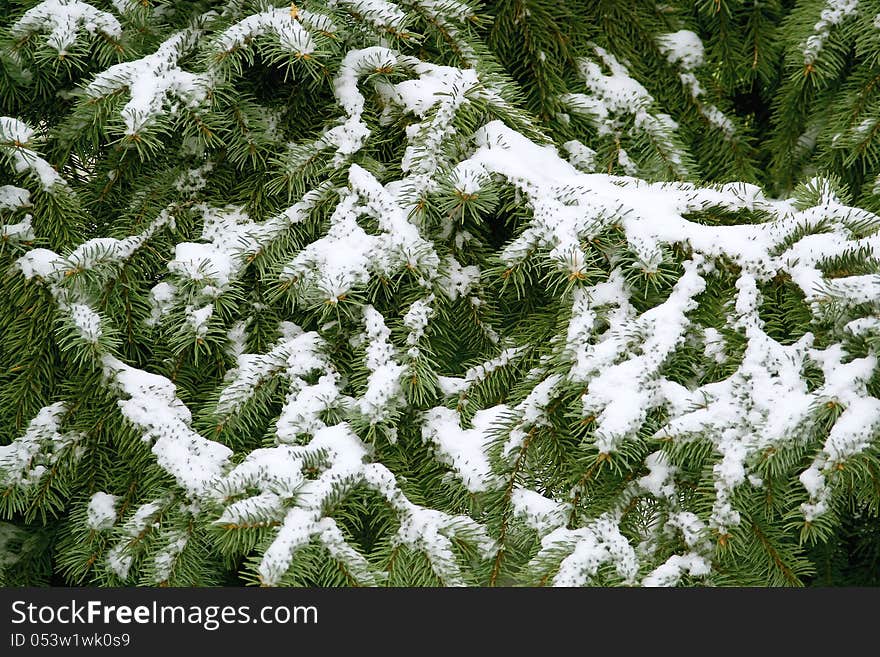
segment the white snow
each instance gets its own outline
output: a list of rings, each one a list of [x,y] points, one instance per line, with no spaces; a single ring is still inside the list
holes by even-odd
[[[404,496],[391,472],[380,463],[366,463],[367,448],[346,423],[318,429],[307,446],[282,445],[252,452],[245,461],[230,472],[222,488],[228,497],[249,491],[250,496],[227,507],[217,524],[224,526],[261,519],[277,519],[280,524],[269,547],[264,553],[258,568],[262,584],[271,586],[279,584],[299,549],[312,540],[318,540],[365,585],[376,585],[384,578],[352,546],[348,545],[332,518],[323,514],[327,501],[364,485],[384,496],[401,523],[395,540],[423,552],[437,575],[448,585],[461,585],[463,580],[454,555],[452,540],[461,532],[474,539],[485,554],[494,546],[484,529],[466,516],[452,516],[413,504]],[[319,453],[321,463],[318,475],[305,480],[302,474],[304,460],[308,457],[313,463]],[[283,500],[295,495],[293,505]]]
[[[308,297],[332,304],[336,303],[356,286],[365,284],[374,273],[390,277],[402,268],[418,269],[429,274],[439,268],[439,259],[431,244],[421,237],[418,230],[387,190],[381,186],[374,176],[356,164],[349,168],[349,189],[339,189],[340,201],[330,218],[330,227],[326,234],[304,247],[282,271],[282,280],[296,279]],[[357,222],[361,215],[372,217],[378,222],[379,235],[368,234]]]
[[[576,140],[571,140],[564,143],[563,147],[568,154],[568,161],[579,170],[585,173],[593,173],[596,169],[596,164],[597,152]]]
[[[0,185],[0,210],[13,210],[30,206],[30,193],[28,190],[10,185]]]
[[[819,19],[813,27],[813,32],[806,40],[803,47],[804,64],[810,66],[815,62],[831,34],[832,30],[858,11],[859,0],[827,0],[822,8]]]
[[[311,54],[316,49],[310,33],[302,24],[312,14],[303,10],[298,10],[295,17],[288,6],[280,8],[270,8],[261,13],[252,14],[224,30],[216,39],[216,47],[224,51],[231,52],[258,36],[269,34],[276,35],[281,46],[301,57]]]
[[[117,517],[117,510],[116,506],[120,497],[103,492],[96,492],[92,496],[87,507],[87,524],[89,528],[95,531],[103,531],[109,529],[115,524]]]
[[[102,358],[106,378],[128,398],[118,400],[118,405],[123,415],[134,425],[144,432],[142,440],[152,444],[151,450],[161,467],[175,477],[179,485],[195,497],[207,494],[227,467],[232,451],[225,445],[205,439],[190,428],[191,413],[176,395],[175,386],[167,378],[140,370],[127,365],[111,355],[106,355]]]
[[[431,304],[435,301],[433,293],[424,299],[415,301],[403,317],[403,323],[410,331],[406,338],[406,342],[410,347],[407,353],[411,358],[416,358],[419,354],[418,343],[423,337],[431,317],[435,314]]]
[[[20,223],[0,225],[0,241],[6,240],[13,241],[31,241],[35,239],[35,235],[32,224],[32,215],[26,214]]]
[[[663,564],[655,569],[641,581],[643,587],[669,587],[676,586],[685,573],[697,577],[709,574],[711,567],[710,563],[701,555],[690,553],[686,555],[673,555]]]
[[[401,27],[406,17],[406,13],[395,4],[386,0],[328,0],[328,7],[339,7],[359,16],[380,30],[389,30],[393,31]]]
[[[437,281],[439,285],[448,298],[453,301],[462,296],[467,295],[479,280],[480,276],[480,271],[478,267],[474,265],[462,266],[453,256],[447,256],[444,261],[443,272]]]
[[[0,146],[7,148],[14,168],[19,173],[29,171],[36,175],[45,191],[53,191],[54,185],[65,185],[64,181],[59,174],[49,163],[26,146],[33,136],[35,131],[23,122],[11,117],[0,116]]]
[[[19,38],[36,33],[48,33],[46,43],[61,55],[67,54],[69,49],[74,43],[80,31],[84,30],[93,37],[98,31],[116,40],[122,36],[122,28],[118,20],[111,14],[97,9],[91,5],[79,0],[46,0],[30,9],[12,25],[10,32],[14,37]]]
[[[390,340],[390,332],[385,323],[383,316],[369,304],[364,309],[364,319],[366,327],[366,366],[370,373],[367,382],[367,388],[359,400],[360,411],[374,424],[384,421],[400,400],[402,395],[401,378],[408,368],[395,360],[395,350]]]
[[[684,70],[688,71],[700,67],[704,61],[704,48],[701,40],[697,34],[688,30],[679,30],[679,31],[660,35],[657,39],[660,50],[664,53],[671,64],[677,64]]]
[[[607,564],[613,565],[617,574],[624,583],[634,583],[638,570],[638,558],[628,540],[620,532],[616,519],[604,513],[597,519],[578,529],[557,528],[542,538],[540,551],[533,561],[537,561],[545,551],[564,549],[570,553],[562,561],[558,570],[551,581],[554,587],[578,587],[589,585],[602,565]]]
[[[86,95],[94,99],[102,98],[122,88],[127,88],[131,97],[120,112],[128,135],[136,135],[153,122],[167,110],[170,114],[176,114],[185,108],[196,109],[204,102],[212,85],[212,79],[207,75],[188,72],[178,67],[178,61],[195,47],[201,32],[195,29],[188,29],[175,33],[161,44],[155,52],[138,60],[115,64],[98,74],[85,88]]]
[[[12,486],[31,487],[38,483],[64,450],[78,441],[81,435],[60,432],[61,421],[68,410],[63,403],[58,402],[41,409],[35,418],[31,420],[25,433],[8,445],[0,446],[0,486],[7,487]]]
[[[86,304],[76,303],[70,306],[68,310],[70,316],[83,339],[91,343],[96,343],[102,335],[100,316]]]
[[[489,489],[496,479],[492,474],[486,450],[491,439],[490,430],[498,420],[498,416],[507,409],[503,405],[481,410],[474,415],[471,429],[463,429],[460,424],[460,417],[456,411],[442,407],[435,407],[426,413],[422,429],[422,441],[431,441],[434,445],[439,461],[451,466],[468,491],[474,494]]]
[[[539,535],[543,536],[556,529],[565,525],[570,511],[570,505],[558,502],[535,491],[517,485],[511,493],[511,503],[515,516],[523,519],[526,524],[537,531]]]
[[[156,553],[153,560],[155,572],[155,583],[161,583],[166,582],[169,578],[176,561],[188,544],[188,535],[184,532],[180,531],[176,531],[171,533],[170,539],[163,549]]]

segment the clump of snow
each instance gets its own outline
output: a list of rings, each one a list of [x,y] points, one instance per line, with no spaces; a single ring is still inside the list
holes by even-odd
[[[69,306],[68,311],[73,322],[83,339],[91,343],[96,343],[102,335],[100,316],[86,304],[76,303]]]
[[[207,335],[208,329],[208,323],[213,314],[214,306],[210,304],[198,308],[191,306],[185,307],[185,314],[186,320],[192,329],[194,334],[198,338],[202,339]]]
[[[666,114],[654,114],[649,111],[654,99],[644,86],[630,76],[627,68],[603,48],[596,46],[595,50],[600,62],[585,58],[579,61],[579,69],[590,93],[567,93],[561,98],[571,111],[588,117],[600,135],[619,138],[632,122],[632,128],[649,136],[662,152],[666,160],[683,176],[686,172],[683,153],[674,140],[678,125]],[[618,152],[619,163],[629,175],[637,174],[637,166],[624,149]],[[603,66],[610,72],[606,75],[603,70]]]
[[[437,283],[449,299],[454,301],[461,296],[467,295],[479,280],[480,276],[480,271],[478,267],[474,265],[462,266],[453,256],[448,256],[444,261],[443,274],[438,278]]]
[[[25,123],[10,117],[0,116],[0,147],[6,149],[11,158],[14,169],[19,173],[29,171],[36,175],[45,191],[53,191],[54,186],[66,184],[57,171],[45,160],[34,151],[24,146],[31,140],[35,131]]]
[[[269,34],[276,35],[281,46],[301,58],[314,52],[315,45],[310,33],[303,24],[316,15],[299,8],[294,14],[288,6],[281,8],[270,8],[263,12],[251,15],[224,30],[216,39],[216,47],[222,51],[231,52],[258,36]],[[330,18],[324,17],[328,24]],[[331,25],[323,25],[324,29]]]
[[[682,69],[688,71],[700,67],[704,61],[704,49],[702,41],[697,34],[688,30],[679,30],[679,31],[660,35],[657,39],[658,46],[665,55],[670,63],[679,65]]]
[[[606,564],[612,565],[623,583],[633,584],[638,572],[638,558],[628,540],[621,533],[615,517],[605,514],[585,526],[575,529],[559,527],[542,538],[540,551],[532,560],[533,564],[539,562],[546,552],[564,550],[569,553],[562,561],[552,581],[553,586],[566,587],[578,587],[589,585],[598,572],[600,567]]]
[[[669,587],[676,586],[685,573],[695,577],[709,575],[711,568],[711,563],[701,555],[691,553],[684,555],[673,555],[665,562],[654,570],[642,580],[642,587]]]
[[[667,455],[663,452],[654,452],[645,459],[645,463],[649,470],[649,474],[638,479],[639,486],[657,498],[664,497],[672,497],[675,493],[675,489],[673,477],[675,472],[675,468],[669,465]]]
[[[400,29],[406,19],[406,13],[395,4],[386,0],[328,0],[328,7],[339,7],[359,16],[381,31],[396,31]]]
[[[298,550],[313,540],[319,541],[334,557],[342,562],[359,583],[375,586],[385,578],[354,547],[349,545],[333,518],[324,514],[329,501],[346,495],[358,487],[366,487],[382,495],[399,518],[400,526],[394,540],[424,553],[434,571],[446,585],[462,585],[464,581],[455,557],[452,540],[459,537],[475,541],[485,554],[494,546],[482,527],[466,516],[451,516],[439,511],[424,508],[410,502],[399,488],[393,474],[383,464],[367,462],[367,448],[346,423],[319,428],[307,445],[283,445],[253,451],[225,477],[221,487],[227,499],[248,495],[227,505],[215,524],[232,529],[239,524],[273,520],[281,523],[257,567],[263,585],[278,585],[291,565]],[[306,461],[316,472],[306,479],[303,473]]]
[[[181,242],[175,245],[175,258],[168,263],[169,271],[195,281],[211,281],[222,290],[235,278],[242,265],[247,254],[257,248],[258,239],[265,236],[267,226],[254,223],[242,209],[234,206],[215,208],[204,205],[200,205],[196,208],[202,212],[203,218],[202,238],[206,242]]]
[[[356,286],[365,284],[374,273],[389,277],[402,268],[417,269],[428,274],[437,270],[440,261],[431,244],[421,237],[418,230],[387,190],[368,172],[356,164],[349,168],[349,189],[340,190],[340,201],[330,218],[330,227],[325,236],[312,242],[300,251],[282,272],[282,280],[297,280],[305,296],[335,304]],[[378,221],[379,234],[368,234],[358,222],[358,218],[365,215]]]
[[[110,569],[122,580],[127,579],[134,557],[132,547],[136,541],[131,539],[139,539],[150,529],[159,529],[160,523],[158,519],[165,507],[166,500],[155,500],[139,506],[132,515],[123,524],[121,530],[125,538],[110,549],[107,554],[106,561]]]
[[[579,170],[585,173],[593,173],[596,169],[596,164],[597,152],[576,140],[571,140],[564,143],[563,147],[568,154],[568,161]]]
[[[325,352],[326,345],[317,332],[305,332],[290,323],[282,327],[283,337],[265,354],[246,354],[242,345],[236,357],[237,363],[228,373],[216,407],[216,414],[222,420],[236,414],[261,386],[274,377],[283,375],[289,387],[286,397],[276,424],[277,440],[282,443],[294,443],[301,434],[312,434],[326,426],[321,415],[339,401],[339,377]],[[313,376],[318,376],[315,383],[308,382]]]
[[[149,325],[156,325],[161,319],[170,309],[174,301],[177,289],[170,283],[163,281],[155,285],[151,290],[149,294],[151,313],[150,319],[148,321]]]
[[[573,110],[591,117],[600,134],[614,134],[620,130],[624,118],[633,115],[646,116],[648,107],[653,103],[653,98],[644,86],[630,76],[625,66],[603,48],[595,47],[600,63],[589,59],[581,59],[579,70],[590,91],[590,95],[578,94],[568,94],[564,99]],[[602,68],[603,63],[610,72],[607,76]]]
[[[164,547],[155,555],[153,560],[154,566],[154,576],[156,584],[166,582],[170,577],[176,561],[188,544],[188,535],[182,531],[175,531],[171,533],[170,539]]]
[[[97,492],[92,495],[87,507],[87,524],[89,528],[95,531],[103,531],[109,529],[115,524],[117,517],[117,511],[116,506],[120,497],[103,492]]]
[[[434,301],[434,295],[432,294],[422,300],[418,300],[413,303],[403,318],[403,323],[410,331],[406,338],[406,342],[409,347],[407,354],[412,358],[418,357],[419,353],[418,344],[424,335],[430,319],[434,315],[434,311],[431,305]]]

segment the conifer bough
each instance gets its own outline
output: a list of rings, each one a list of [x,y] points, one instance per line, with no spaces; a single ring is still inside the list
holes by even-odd
[[[0,11],[0,580],[2,584],[347,586],[496,585],[779,585],[876,583],[880,489],[880,314],[877,92],[880,2],[861,0],[667,3],[417,0],[311,0],[300,5],[265,1],[18,0]]]

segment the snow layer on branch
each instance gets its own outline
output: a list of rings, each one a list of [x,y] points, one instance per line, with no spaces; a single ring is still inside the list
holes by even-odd
[[[339,7],[359,16],[371,24],[376,28],[383,31],[399,31],[406,18],[406,13],[395,4],[386,0],[328,0],[328,7]]]
[[[131,98],[122,109],[121,115],[126,127],[126,134],[135,135],[151,124],[166,111],[166,104],[170,101],[167,111],[175,115],[184,108],[195,109],[203,103],[212,84],[211,76],[188,72],[178,67],[178,61],[195,47],[201,34],[200,30],[188,29],[177,32],[162,43],[154,53],[136,61],[119,63],[98,74],[85,90],[87,96],[94,99],[104,97],[122,88],[127,88]]]
[[[13,37],[19,38],[33,34],[49,32],[45,42],[61,55],[67,54],[69,47],[73,45],[80,31],[84,30],[93,36],[98,32],[117,40],[122,34],[122,28],[118,20],[111,14],[97,9],[91,5],[77,0],[45,0],[36,6],[30,9],[12,26],[10,31]]]
[[[415,301],[410,307],[403,317],[403,324],[410,330],[406,340],[407,344],[414,346],[422,339],[424,335],[430,320],[434,316],[434,311],[431,305],[435,300],[434,295],[432,294],[425,298]],[[410,350],[409,354],[414,357],[418,355],[418,351],[414,354]]]
[[[32,215],[28,214],[19,222],[12,224],[0,225],[0,241],[4,240],[15,241],[31,241],[35,239],[35,235],[32,224]]]
[[[495,484],[496,478],[492,473],[487,452],[488,445],[492,438],[490,431],[498,421],[499,416],[508,410],[506,406],[501,405],[478,411],[473,417],[471,429],[461,429],[459,414],[454,410],[443,407],[436,407],[426,413],[422,429],[422,439],[433,443],[440,462],[450,465],[469,492],[475,493],[487,490]]]
[[[174,565],[181,554],[189,543],[189,537],[187,533],[182,531],[173,531],[163,548],[157,552],[153,558],[154,571],[154,581],[157,583],[167,582],[171,575]]]
[[[588,147],[576,140],[571,140],[564,143],[563,147],[568,154],[568,161],[579,170],[585,173],[591,173],[595,171],[597,154],[594,150]]]
[[[36,175],[45,191],[51,191],[55,185],[65,185],[65,182],[54,168],[34,151],[25,147],[35,132],[32,128],[15,118],[0,116],[0,149],[9,148],[13,166],[18,173],[29,171]]]
[[[55,275],[58,270],[62,267],[63,261],[61,257],[52,250],[40,248],[35,249],[31,249],[16,261],[16,266],[22,273],[25,278],[29,279],[37,276],[44,279],[48,279]]]
[[[72,320],[77,329],[85,340],[91,343],[97,343],[102,333],[100,316],[87,305],[80,303],[75,303],[70,305],[67,309]]]
[[[372,424],[384,421],[395,408],[402,395],[402,390],[400,380],[407,368],[395,360],[395,350],[390,338],[391,334],[385,323],[383,316],[368,304],[364,309],[366,352],[366,368],[370,372],[367,382],[367,387],[359,401],[360,410]]]
[[[684,574],[698,577],[708,575],[711,569],[710,562],[700,555],[693,553],[689,553],[685,555],[673,555],[642,580],[642,587],[669,587],[676,586]]]
[[[321,140],[324,145],[336,147],[334,165],[339,166],[351,155],[359,150],[365,142],[370,133],[368,126],[361,119],[366,101],[358,88],[358,81],[361,76],[384,70],[392,71],[398,64],[398,56],[395,51],[378,46],[349,51],[343,59],[333,82],[333,91],[337,102],[348,116],[341,124],[326,131]]]
[[[688,30],[680,30],[673,33],[662,34],[657,39],[659,48],[666,56],[670,63],[679,65],[683,70],[690,70],[700,67],[704,60],[704,48],[701,40],[697,34]]]
[[[118,264],[128,259],[152,237],[161,228],[173,223],[173,218],[166,209],[159,214],[142,233],[121,239],[107,237],[90,239],[80,244],[68,256],[63,257],[51,250],[39,248],[30,250],[16,261],[16,265],[28,279],[38,276],[45,280],[55,283],[68,272],[93,269],[99,265]],[[67,311],[72,312],[74,304],[67,303]],[[56,296],[61,292],[56,285],[53,289]],[[80,316],[85,316],[85,310],[79,309]],[[62,294],[59,298],[67,298]]]
[[[61,433],[60,429],[62,420],[67,410],[63,403],[58,402],[41,409],[37,416],[31,420],[25,434],[8,445],[0,446],[0,487],[34,487],[66,451],[81,439],[80,435],[72,433]]]
[[[626,583],[633,583],[638,572],[638,559],[634,550],[627,539],[620,532],[616,519],[608,515],[604,515],[585,526],[577,529],[557,528],[541,539],[541,551],[532,559],[532,564],[538,564],[546,554],[555,550],[564,550],[569,553],[562,561],[552,581],[553,586],[566,587],[576,587],[589,585],[597,574],[600,567],[606,564],[613,565],[618,576]]]
[[[237,207],[215,208],[202,205],[197,208],[202,211],[203,217],[202,239],[206,242],[180,242],[175,247],[175,258],[168,263],[169,270],[196,281],[210,279],[221,289],[228,285],[230,281],[241,266],[245,254],[251,249],[255,248],[257,236],[262,232],[260,225],[250,221],[247,214]]]
[[[167,504],[167,500],[160,499],[141,504],[135,511],[123,524],[121,528],[122,535],[126,537],[108,551],[106,561],[110,569],[122,580],[127,579],[134,557],[131,550],[133,544],[137,542],[132,540],[142,536],[150,529],[155,529],[159,527],[159,518]]]
[[[697,106],[698,111],[702,114],[711,125],[721,131],[728,139],[732,138],[735,132],[735,127],[732,121],[719,109],[715,105],[703,102],[699,99],[704,95],[704,91],[695,74],[686,69],[678,75],[683,86],[689,91]]]
[[[87,507],[87,524],[90,529],[97,531],[103,531],[110,528],[115,524],[117,517],[117,511],[116,507],[119,497],[114,495],[103,492],[96,492],[91,497]]]
[[[291,323],[284,323],[281,327],[282,337],[266,354],[237,353],[237,366],[229,370],[215,410],[216,414],[221,421],[237,413],[260,388],[272,378],[281,375],[288,382],[288,392],[276,424],[277,441],[281,443],[294,443],[301,434],[311,435],[326,426],[321,417],[322,413],[340,402],[339,377],[324,351],[326,346],[316,331],[306,332]],[[316,375],[317,382],[308,383]]]
[[[240,47],[255,37],[267,34],[273,34],[278,37],[280,45],[299,56],[303,56],[314,52],[315,46],[311,35],[302,23],[308,23],[310,18],[314,19],[319,16],[300,9],[294,14],[288,6],[281,8],[271,8],[264,12],[251,15],[223,31],[217,38],[216,46],[225,51],[230,52]],[[332,26],[327,17],[321,16],[324,23],[322,30]]]
[[[680,69],[679,77],[684,87],[688,90],[695,102],[697,109],[706,119],[713,126],[721,131],[727,139],[731,139],[735,132],[735,127],[732,121],[719,109],[714,105],[700,100],[704,94],[704,90],[693,71],[704,64],[704,48],[699,36],[687,30],[680,31],[659,36],[657,40],[659,49],[665,54],[670,64],[675,65]]]
[[[622,118],[638,114],[646,114],[647,108],[653,103],[653,98],[645,88],[630,76],[626,68],[612,55],[597,46],[596,53],[611,73],[607,75],[603,72],[601,64],[589,59],[581,59],[579,69],[590,91],[590,95],[578,94],[567,94],[563,99],[574,111],[590,116],[594,124],[601,134],[615,134],[622,126]]]
[[[496,357],[469,368],[463,377],[454,377],[442,376],[438,377],[441,389],[446,395],[459,394],[465,394],[471,386],[484,380],[494,372],[508,364],[525,350],[525,347],[511,347],[504,350]]]
[[[30,193],[28,190],[10,185],[2,185],[0,188],[0,210],[15,210],[21,208],[29,207],[30,203]]]
[[[534,210],[531,224],[501,254],[512,267],[538,247],[564,271],[576,271],[587,258],[581,245],[613,222],[623,227],[629,246],[647,270],[660,264],[665,246],[682,243],[693,253],[667,300],[639,315],[628,302],[629,290],[622,271],[614,270],[607,281],[575,293],[566,346],[572,365],[568,378],[588,385],[582,400],[584,416],[596,420],[595,442],[600,451],[614,451],[641,427],[649,410],[664,406],[671,417],[660,434],[683,438],[696,435],[709,436],[722,457],[714,469],[716,496],[711,521],[722,532],[740,521],[731,501],[735,487],[750,481],[746,462],[756,451],[795,440],[810,423],[814,408],[832,396],[854,406],[852,413],[842,413],[823,453],[841,459],[861,452],[876,421],[877,400],[867,396],[863,378],[875,365],[860,359],[844,364],[842,352],[812,350],[812,334],[786,347],[767,336],[758,312],[761,302],[757,284],[784,272],[799,286],[819,318],[826,300],[857,304],[877,299],[876,276],[827,279],[821,268],[822,261],[860,247],[880,254],[880,242],[875,234],[858,238],[851,225],[880,225],[880,218],[842,205],[832,193],[823,194],[821,205],[796,211],[788,202],[766,200],[755,186],[729,184],[703,190],[687,184],[651,184],[633,179],[581,174],[550,148],[539,146],[496,121],[483,127],[477,137],[478,148],[470,158],[519,187]],[[731,377],[690,390],[661,376],[664,360],[693,332],[688,315],[705,285],[704,278],[721,258],[741,267],[731,322],[748,339],[741,365]],[[684,215],[713,207],[764,211],[769,218],[764,223],[711,227],[687,220]],[[523,424],[511,433],[504,452],[509,454],[523,443],[528,417],[538,422],[557,381],[547,376],[521,404]],[[808,516],[822,511],[823,480],[818,476],[826,466],[822,458],[805,478],[818,507],[804,507]],[[801,373],[808,360],[826,362],[826,384],[810,393]],[[593,334],[600,314],[608,326],[600,335]]]
[[[314,204],[321,196],[321,188],[306,193],[301,200],[263,223],[253,222],[240,207],[232,206],[217,208],[201,204],[194,207],[203,214],[202,242],[182,242],[175,245],[175,257],[167,265],[170,272],[187,279],[202,283],[202,299],[209,304],[239,276],[253,255],[257,253],[290,226],[303,220]],[[150,324],[156,324],[173,307],[177,299],[178,287],[166,281],[157,284],[150,293],[151,307]],[[204,322],[210,318],[207,306],[190,306],[188,313],[192,317],[191,326],[196,333],[206,330]]]
[[[480,275],[480,271],[478,267],[474,265],[462,266],[453,256],[447,256],[444,260],[443,272],[437,281],[438,284],[449,299],[453,301],[462,296],[466,296],[479,281]]]
[[[463,584],[463,577],[457,564],[452,539],[458,538],[472,540],[485,552],[494,545],[481,526],[464,516],[452,516],[411,503],[397,485],[394,475],[380,463],[367,463],[368,449],[346,423],[318,429],[307,445],[284,445],[252,451],[241,464],[232,470],[220,485],[226,499],[245,494],[249,495],[230,504],[216,521],[219,526],[232,529],[240,525],[270,520],[280,521],[280,526],[256,569],[264,585],[278,585],[291,566],[298,550],[315,540],[323,545],[360,584],[377,585],[386,575],[375,570],[360,553],[347,543],[333,518],[325,515],[329,500],[339,500],[358,488],[366,487],[382,494],[398,517],[400,525],[394,540],[423,552],[440,578],[448,585]],[[311,470],[309,478],[304,477],[303,468],[308,460]]]

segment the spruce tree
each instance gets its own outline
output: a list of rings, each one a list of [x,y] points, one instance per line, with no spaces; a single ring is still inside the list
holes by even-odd
[[[880,0],[646,2],[521,0],[192,0],[10,0],[0,12],[0,585],[288,586],[774,586],[876,584],[880,554],[880,266],[880,90]]]

